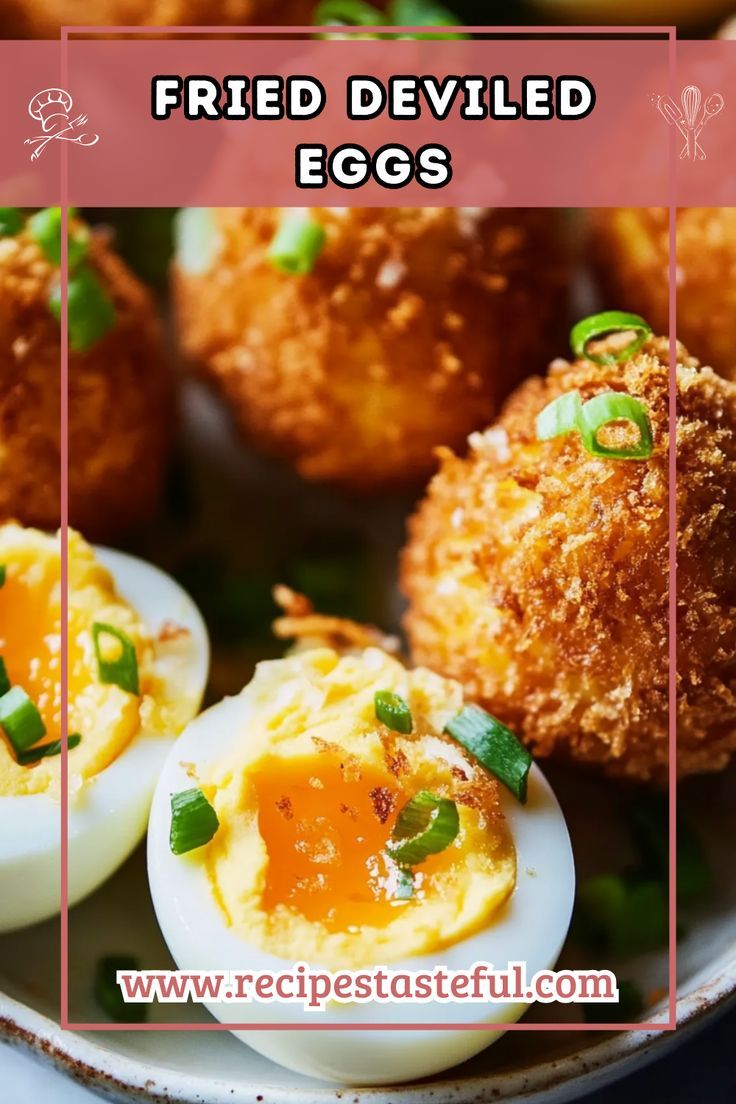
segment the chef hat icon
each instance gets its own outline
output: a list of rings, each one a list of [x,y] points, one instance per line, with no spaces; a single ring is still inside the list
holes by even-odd
[[[53,120],[58,117],[68,118],[73,102],[72,98],[67,91],[57,88],[48,88],[34,95],[28,106],[29,115],[42,124],[42,130],[46,132],[53,127]]]

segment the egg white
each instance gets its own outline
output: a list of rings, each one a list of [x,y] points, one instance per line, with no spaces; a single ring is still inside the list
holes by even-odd
[[[207,1003],[210,1012],[223,1023],[351,1025],[352,1031],[240,1030],[233,1033],[257,1051],[295,1072],[352,1084],[382,1084],[432,1075],[470,1057],[489,1045],[502,1031],[432,1029],[430,1025],[446,1023],[474,1025],[515,1022],[523,1013],[526,1005],[453,1003],[333,1005],[322,1012],[306,1012],[299,1004],[255,1004],[239,1003]],[[244,693],[214,705],[188,725],[168,755],[154,793],[148,836],[148,867],[151,892],[159,924],[173,958],[181,970],[288,970],[293,964],[251,945],[231,929],[214,897],[199,851],[176,857],[169,848],[170,794],[192,787],[191,764],[203,773],[206,765],[228,753],[234,740],[247,729],[249,705]],[[527,805],[522,806],[503,789],[503,807],[516,847],[518,872],[515,893],[484,931],[435,953],[389,964],[391,969],[430,970],[440,963],[453,970],[468,969],[480,959],[504,969],[509,961],[526,961],[529,975],[555,964],[570,923],[574,894],[574,868],[569,836],[556,797],[536,764],[530,773]],[[361,1024],[376,1023],[422,1023],[427,1029],[408,1031],[360,1031]]]
[[[73,905],[100,885],[123,862],[143,837],[156,779],[174,738],[141,729],[118,757],[69,798],[68,834],[69,838],[68,869],[69,905]],[[61,863],[61,805],[58,798],[45,794],[0,796],[0,933],[50,918],[60,911]],[[158,660],[156,668],[173,694],[178,689],[192,699],[192,715],[198,710],[206,683],[209,663],[209,643],[206,629],[198,609],[180,586],[164,572],[132,556],[108,549],[96,549],[97,558],[112,573],[118,593],[137,611],[153,637],[167,619],[189,630],[191,647],[180,650],[175,661]]]

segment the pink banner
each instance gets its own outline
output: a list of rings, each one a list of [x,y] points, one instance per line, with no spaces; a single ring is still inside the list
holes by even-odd
[[[0,87],[4,103],[0,203],[39,206],[60,201],[62,172],[66,167],[69,202],[84,206],[173,205],[439,205],[558,206],[667,204],[674,183],[678,204],[736,205],[736,157],[729,114],[736,109],[736,42],[670,42],[665,38],[633,40],[468,40],[446,41],[176,40],[74,41],[64,43],[0,42]],[[349,118],[350,92],[364,117]]]

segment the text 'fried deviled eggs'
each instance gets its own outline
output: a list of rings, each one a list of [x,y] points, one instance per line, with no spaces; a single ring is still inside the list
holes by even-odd
[[[187,595],[163,572],[129,556],[107,550],[96,552],[73,531],[68,542],[68,680],[69,904],[77,902],[111,874],[142,838],[156,777],[172,739],[198,710],[208,670],[208,640],[200,615]],[[10,523],[0,527],[0,871],[0,930],[8,930],[47,918],[60,908],[61,690],[61,563],[59,538]]]
[[[259,665],[251,683],[236,697],[224,700],[192,721],[169,754],[154,795],[148,840],[149,880],[159,923],[177,965],[186,970],[288,971],[298,962],[334,970],[390,964],[391,969],[470,969],[479,959],[499,965],[525,958],[530,973],[553,965],[564,940],[572,907],[574,875],[567,829],[551,789],[514,736],[505,729],[524,776],[512,780],[524,804],[446,731],[475,710],[464,706],[461,687],[424,669],[409,670],[376,646],[343,656],[323,646]],[[292,1003],[208,1003],[209,1010],[224,1023],[295,1023],[360,1026],[374,1022],[420,1023],[428,1028],[404,1032],[336,1032],[236,1031],[255,1050],[298,1072],[355,1083],[379,1083],[425,1076],[453,1065],[486,1047],[500,1032],[428,1030],[433,1023],[486,1024],[518,1020],[525,1006],[500,1003],[334,1004],[317,1013]],[[438,837],[414,836],[407,851],[406,824],[429,806],[449,815]],[[495,723],[485,712],[474,711],[481,725]]]

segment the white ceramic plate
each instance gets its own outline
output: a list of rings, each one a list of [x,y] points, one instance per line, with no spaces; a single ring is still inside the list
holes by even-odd
[[[692,814],[698,818],[720,886],[714,898],[686,918],[688,933],[678,947],[678,1032],[642,1031],[604,1035],[574,1031],[510,1034],[463,1067],[422,1083],[373,1089],[342,1088],[300,1077],[269,1063],[225,1032],[61,1032],[58,1026],[59,924],[49,923],[0,938],[0,1031],[8,1041],[28,1047],[80,1081],[117,1100],[197,1102],[215,1104],[320,1104],[339,1099],[354,1104],[469,1104],[482,1101],[565,1101],[626,1073],[661,1054],[724,1007],[736,991],[736,904],[731,845],[736,829],[736,771],[725,776],[697,781],[684,795]],[[157,928],[146,884],[144,857],[140,849],[111,881],[70,913],[70,1003],[72,1016],[84,1022],[101,1018],[90,993],[97,957],[110,952],[137,953],[144,966],[165,968],[171,963]],[[617,835],[616,792],[604,783],[581,782],[580,776],[549,772],[567,815],[579,870],[600,869],[600,854],[606,854],[613,866],[626,860],[625,842]],[[666,956],[653,955],[625,965],[626,976],[635,976],[647,987],[663,983]],[[160,1014],[183,1021],[207,1020],[207,1013],[169,1004]],[[573,1019],[575,1009],[544,1009],[543,1019]],[[667,1018],[664,1008],[650,1012],[650,1019]],[[574,952],[566,951],[568,965],[574,962]],[[542,1019],[534,1009],[527,1018]]]

